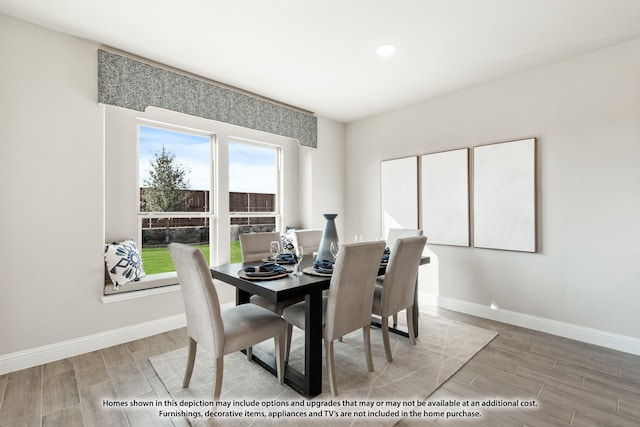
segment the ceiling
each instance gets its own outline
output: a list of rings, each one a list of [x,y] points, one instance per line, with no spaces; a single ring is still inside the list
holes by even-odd
[[[87,39],[163,64],[314,112],[318,115],[345,123],[537,67],[576,55],[640,37],[640,0],[230,0],[0,0],[0,12],[52,29]],[[390,58],[377,57],[374,50],[384,42],[396,46],[396,53]]]

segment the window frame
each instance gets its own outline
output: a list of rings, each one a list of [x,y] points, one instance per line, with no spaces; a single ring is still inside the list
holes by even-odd
[[[209,224],[209,246],[213,248],[214,240],[214,224],[216,224],[216,214],[214,201],[215,197],[214,179],[215,171],[214,169],[216,148],[216,137],[215,133],[162,122],[154,121],[138,118],[136,125],[136,190],[137,210],[137,239],[136,243],[142,252],[143,244],[143,228],[142,226],[144,219],[185,218],[200,218],[207,219]],[[172,132],[193,135],[209,139],[209,184],[208,211],[200,212],[178,211],[170,212],[148,211],[142,211],[140,203],[141,191],[140,144],[141,126]],[[163,277],[170,273],[175,273],[175,269],[173,271],[157,273],[148,275],[152,280],[154,276]],[[208,262],[213,261],[209,258]]]
[[[275,231],[282,231],[282,217],[283,203],[282,199],[283,163],[283,150],[281,146],[251,139],[237,137],[230,135],[226,142],[228,144],[232,142],[276,150],[275,151],[276,157],[276,181],[275,204],[274,202],[275,211],[269,212],[242,212],[232,211],[229,207],[228,212],[229,222],[234,218],[250,218],[271,217],[275,218]],[[229,155],[227,155],[227,163],[229,166]]]

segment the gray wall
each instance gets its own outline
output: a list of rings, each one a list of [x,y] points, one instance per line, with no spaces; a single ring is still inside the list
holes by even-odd
[[[534,254],[480,249],[429,245],[440,261],[439,285],[431,289],[444,305],[475,308],[488,314],[491,305],[514,318],[534,316],[539,324],[545,321],[565,326],[570,325],[635,338],[636,349],[640,350],[640,261],[640,84],[640,39],[515,76],[348,124],[346,129],[347,231],[359,229],[374,238],[380,227],[380,196],[375,190],[381,160],[530,137],[538,137],[538,220],[539,252]]]

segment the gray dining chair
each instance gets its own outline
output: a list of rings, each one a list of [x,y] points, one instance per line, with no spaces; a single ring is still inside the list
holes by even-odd
[[[370,334],[371,314],[370,303],[373,299],[373,294],[380,261],[384,251],[385,243],[381,242],[350,243],[342,246],[334,267],[327,296],[323,296],[323,335],[330,388],[335,397],[338,393],[335,376],[334,355],[334,341],[339,338],[362,327],[365,347],[365,352],[368,370],[372,373],[374,369],[371,351]],[[290,349],[292,326],[305,330],[305,303],[301,302],[285,308],[282,316],[287,322],[287,345],[285,358],[287,361]]]
[[[286,332],[286,323],[281,317],[261,307],[251,304],[244,304],[221,311],[217,293],[211,277],[211,272],[203,254],[199,249],[183,244],[173,243],[168,246],[180,282],[187,321],[187,332],[189,337],[188,360],[182,387],[188,388],[193,371],[198,343],[215,358],[215,382],[213,394],[213,401],[219,400],[222,384],[224,360],[225,355],[247,348],[274,337],[278,381],[283,384],[284,374],[284,356]]]
[[[387,233],[386,243],[388,248],[393,248],[397,239],[405,237],[419,236],[423,235],[423,229],[398,228],[390,228]],[[393,315],[393,326],[396,327],[397,325],[397,315]],[[385,276],[381,276],[382,279]]]
[[[261,261],[262,259],[271,257],[270,248],[271,241],[279,241],[281,244],[281,237],[279,232],[262,232],[260,233],[243,233],[239,235],[241,252],[243,258],[243,262],[250,262]],[[298,298],[277,302],[273,302],[257,295],[253,295],[249,298],[251,303],[265,308],[281,316],[284,309],[288,306],[302,300],[304,298]]]
[[[319,229],[303,229],[299,230],[294,230],[293,232],[296,238],[297,245],[303,247],[304,249],[305,256],[313,256],[313,253],[318,251],[322,235],[323,230]]]
[[[270,248],[270,243],[273,241],[277,241],[281,243],[281,237],[279,232],[260,232],[256,233],[243,233],[239,234],[240,247],[244,263],[247,262],[261,261],[262,259],[271,257]]]
[[[392,249],[384,278],[379,278],[375,286],[372,308],[372,313],[381,317],[383,342],[387,360],[391,362],[393,360],[389,340],[389,327],[388,318],[395,315],[402,310],[406,310],[408,331],[411,343],[415,346],[415,339],[413,319],[413,310],[416,284],[420,260],[427,240],[426,236],[397,238]]]

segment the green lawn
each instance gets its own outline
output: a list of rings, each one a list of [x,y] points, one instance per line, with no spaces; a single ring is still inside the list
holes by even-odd
[[[142,248],[141,254],[143,259],[143,264],[144,270],[146,275],[174,271],[175,269],[169,253],[166,247],[160,248]],[[239,241],[231,242],[230,248],[231,252],[231,263],[242,262]],[[209,245],[196,245],[195,247],[200,249],[204,254],[206,259],[210,260],[210,249]]]

